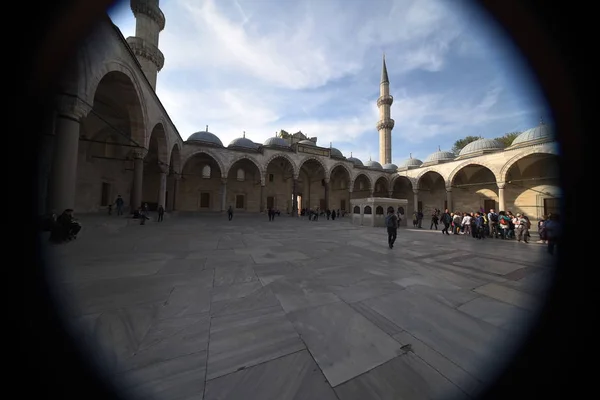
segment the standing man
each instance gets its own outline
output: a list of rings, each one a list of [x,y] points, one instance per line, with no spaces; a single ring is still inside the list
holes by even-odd
[[[228,220],[231,221],[233,217],[233,209],[231,205],[230,205],[227,212],[228,212]]]
[[[122,195],[118,195],[116,201],[115,199],[115,203],[117,210],[117,215],[119,216],[123,215],[123,211],[124,201],[121,196]]]
[[[450,214],[448,209],[446,208],[444,213],[442,214],[441,219],[442,224],[443,222],[444,227],[441,232],[443,233],[441,234],[447,233],[445,234],[449,235],[448,230],[452,221],[452,217]]]
[[[388,245],[391,250],[397,237],[398,218],[394,212],[394,208],[390,206],[387,210],[386,223],[387,230],[388,234]]]
[[[163,206],[161,205],[159,205],[157,209],[158,213],[158,222],[162,222],[164,217],[165,210]]]

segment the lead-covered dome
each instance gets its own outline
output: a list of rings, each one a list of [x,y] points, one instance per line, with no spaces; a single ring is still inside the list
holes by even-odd
[[[330,150],[330,154],[332,157],[343,158],[345,158],[344,157],[341,151],[336,148],[331,147]]]
[[[312,146],[316,146],[316,143],[310,140],[306,139],[302,140],[301,139],[298,143],[300,144]]]
[[[192,134],[187,140],[189,142],[196,142],[210,144],[219,146],[224,147],[221,141],[214,133],[208,132],[208,128],[204,131],[199,131]]]
[[[434,163],[451,161],[455,159],[456,157],[454,153],[447,151],[441,151],[440,149],[436,152],[431,154],[425,159],[424,164],[427,163]]]
[[[365,165],[366,167],[374,169],[383,169],[382,165],[378,162],[371,160],[370,160],[365,163]]]
[[[542,122],[537,126],[527,130],[522,133],[513,140],[511,146],[522,145],[534,144],[542,142],[551,141],[555,140],[555,136],[553,127]]]
[[[348,161],[352,162],[355,166],[364,166],[361,160],[352,156],[352,154],[351,153],[351,157],[347,158],[347,162]]]
[[[265,141],[263,145],[267,147],[278,147],[289,148],[289,146],[287,142],[282,138],[278,137],[270,137]]]
[[[256,144],[252,141],[244,136],[244,137],[234,139],[228,146],[228,148],[232,148],[249,149],[253,150],[257,148]]]
[[[385,171],[388,171],[393,172],[397,171],[398,167],[398,166],[392,163],[387,163],[382,166]]]
[[[415,158],[412,158],[412,154],[411,156],[400,164],[399,168],[412,168],[421,166],[423,163],[424,162],[420,160]]]
[[[471,154],[487,152],[500,150],[504,149],[504,145],[500,141],[493,139],[486,138],[482,138],[474,141],[468,144],[460,151],[459,156],[463,156]]]

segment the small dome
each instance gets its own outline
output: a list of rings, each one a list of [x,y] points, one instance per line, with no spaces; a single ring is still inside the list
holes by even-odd
[[[411,156],[403,162],[400,166],[400,168],[418,167],[419,166],[424,163],[421,160],[414,158]]]
[[[223,145],[221,141],[217,136],[210,132],[206,131],[200,131],[192,134],[187,140],[187,141],[208,143],[211,144],[217,145],[223,147]]]
[[[306,139],[304,140],[302,140],[298,142],[300,144],[314,146],[316,146],[316,143],[310,140]]]
[[[455,159],[455,154],[451,152],[438,150],[437,152],[433,153],[427,157],[424,163],[443,161],[451,161]]]
[[[398,166],[392,163],[387,163],[389,164],[384,164],[383,167],[384,170],[394,172],[398,169]]]
[[[370,160],[365,163],[365,166],[374,169],[383,169],[382,165],[379,163],[375,161]]]
[[[289,146],[287,142],[282,138],[278,137],[270,137],[265,141],[263,145],[265,146],[272,147],[283,147],[288,148]]]
[[[234,147],[246,149],[253,149],[253,150],[257,148],[256,144],[249,139],[248,139],[244,137],[240,138],[237,138],[232,141],[228,146],[228,148]]]
[[[554,131],[553,127],[542,122],[541,121],[539,125],[526,131],[522,133],[514,139],[511,145],[512,146],[524,144],[531,142],[547,141],[551,141],[555,139]]]
[[[352,154],[351,157],[347,158],[347,160],[351,162],[356,166],[364,166],[361,160],[356,158],[352,157]]]
[[[468,144],[460,151],[459,156],[462,156],[483,151],[490,150],[500,150],[504,149],[504,145],[500,142],[494,139],[483,138],[474,141]]]
[[[330,150],[330,154],[332,157],[343,158],[345,158],[344,157],[341,151],[335,148],[331,147]]]

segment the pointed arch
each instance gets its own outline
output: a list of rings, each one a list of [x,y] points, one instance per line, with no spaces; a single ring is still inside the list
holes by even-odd
[[[404,175],[400,175],[399,173],[395,173],[390,179],[390,188],[392,188],[393,189],[395,184],[397,180],[403,178],[409,181],[409,182],[414,189],[416,186],[416,182],[415,178]]]
[[[274,154],[268,158],[264,164],[264,170],[266,174],[266,172],[271,162],[277,158],[283,158],[287,160],[290,164],[292,166],[293,172],[294,177],[297,178],[299,174],[299,168],[297,164],[295,162],[288,154],[284,153],[276,153]]]
[[[329,168],[326,174],[326,178],[330,179],[332,173],[335,168],[339,166],[345,169],[348,174],[350,180],[352,180],[352,178],[353,174],[351,169],[347,164],[347,162],[336,162]]]
[[[374,183],[371,176],[368,174],[364,172],[359,172],[351,179],[352,185],[353,190],[354,188],[354,184],[356,181],[360,176],[364,176],[367,180],[369,182],[370,188],[371,189],[375,188],[374,187]]]
[[[499,182],[505,182],[508,172],[513,165],[520,160],[526,157],[534,154],[538,154],[559,155],[559,150],[557,146],[544,146],[542,147],[538,147],[528,148],[524,151],[520,152],[508,160],[503,166],[500,171],[499,176]]]
[[[224,164],[214,151],[207,149],[198,149],[187,155],[181,164],[182,172],[186,164],[195,156],[200,154],[204,154],[212,158],[218,166],[220,170],[221,176],[223,178],[227,178],[227,175],[224,175],[224,171],[226,171]]]
[[[321,159],[321,158],[314,156],[307,156],[300,161],[298,165],[298,170],[301,170],[302,166],[307,162],[311,161],[311,160],[316,162],[321,165],[323,169],[323,173],[327,179],[328,175],[328,169],[326,165]]]
[[[422,171],[420,171],[418,175],[414,178],[415,182],[414,186],[413,187],[414,190],[418,190],[421,178],[426,174],[430,172],[434,172],[440,175],[444,181],[445,187],[449,186],[449,181],[445,178],[443,173],[437,168],[433,167],[428,167],[430,168],[426,168]]]
[[[150,131],[147,142],[145,143],[145,147],[150,150],[152,140],[156,138],[157,144],[157,156],[160,163],[164,165],[168,165],[170,160],[169,161],[168,141],[167,134],[164,126],[161,122],[157,122]]]
[[[483,160],[469,160],[459,164],[449,175],[445,182],[449,185],[452,185],[454,180],[456,176],[460,171],[466,167],[471,166],[479,166],[483,168],[487,169],[495,176],[496,182],[500,182],[500,177],[498,173],[496,168],[489,163]]]
[[[247,160],[254,164],[259,172],[259,173],[261,177],[261,182],[264,182],[264,178],[265,172],[258,161],[255,158],[245,154],[236,157],[230,162],[229,162],[227,166],[227,170],[225,171],[224,176],[228,176],[231,169],[236,163],[242,160]]]
[[[179,144],[175,143],[172,147],[170,151],[168,156],[170,169],[171,172],[177,174],[181,174],[182,170],[181,157],[181,149]]]

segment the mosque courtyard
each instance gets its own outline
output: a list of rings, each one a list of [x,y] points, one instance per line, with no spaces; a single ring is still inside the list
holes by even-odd
[[[348,218],[312,221],[281,216],[270,223],[266,216],[236,214],[231,222],[223,214],[169,216],[163,223],[149,222],[145,227],[123,217],[109,216],[80,217],[84,227],[77,240],[67,244],[49,247],[49,253],[56,262],[55,287],[64,300],[67,316],[107,376],[132,398],[183,399],[279,399],[359,400],[378,399],[447,399],[475,397],[493,377],[493,373],[511,353],[539,309],[552,274],[551,259],[541,244],[488,239],[482,240],[430,231],[427,222],[422,230],[400,228],[394,249],[388,249],[386,229],[354,226]]]

